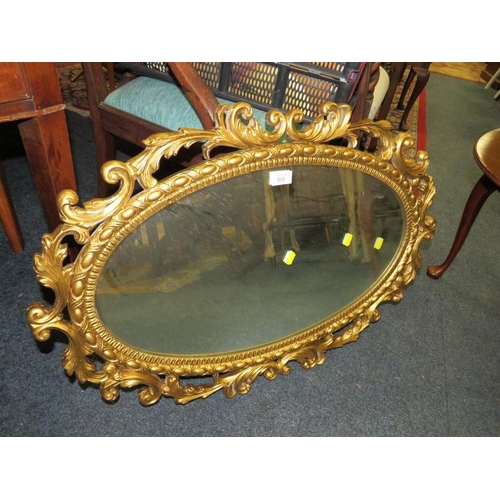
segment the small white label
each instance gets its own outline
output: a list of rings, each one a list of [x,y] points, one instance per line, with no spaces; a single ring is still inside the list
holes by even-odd
[[[292,183],[292,170],[282,170],[278,171],[269,171],[269,184],[272,186],[286,185]]]

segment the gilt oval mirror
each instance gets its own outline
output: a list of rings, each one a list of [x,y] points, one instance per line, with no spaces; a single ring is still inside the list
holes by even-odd
[[[247,392],[258,375],[271,379],[290,370],[289,363],[294,360],[307,369],[323,361],[326,351],[357,339],[360,332],[379,317],[378,304],[401,299],[403,288],[412,281],[420,265],[419,241],[432,237],[435,221],[425,214],[434,193],[432,179],[426,175],[427,155],[419,151],[417,160],[403,158],[402,147],[412,142],[406,133],[395,138],[388,130],[388,122],[349,124],[350,107],[326,102],[323,115],[305,127],[297,127],[298,112],[270,114],[269,122],[274,124],[274,132],[265,131],[251,119],[251,108],[241,103],[234,106],[220,106],[214,131],[182,130],[150,137],[143,153],[127,162],[110,162],[103,167],[104,179],[120,184],[117,193],[108,199],[92,201],[79,208],[75,193],[63,192],[60,197],[62,227],[44,238],[44,254],[34,257],[39,281],[54,288],[57,297],[52,310],[35,303],[27,313],[35,338],[45,341],[51,328],[63,330],[71,340],[64,360],[67,373],[75,373],[80,381],[98,383],[103,397],[110,402],[117,398],[119,386],[144,386],[138,396],[145,406],[167,395],[182,404],[222,389],[229,397]],[[197,141],[203,143],[205,159],[193,167],[159,181],[154,178],[160,160]],[[65,248],[62,239],[72,234],[83,246],[75,262],[64,266]],[[360,132],[376,137],[379,148],[370,153],[355,148]],[[220,145],[232,147],[232,152],[210,158],[211,150]],[[205,377],[208,381],[196,385],[182,378]],[[71,320],[62,321],[60,314],[66,308]]]

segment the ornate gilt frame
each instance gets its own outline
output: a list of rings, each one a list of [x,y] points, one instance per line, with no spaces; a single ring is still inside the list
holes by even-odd
[[[266,116],[272,131],[267,131],[253,119],[251,107],[243,102],[232,106],[222,105],[217,110],[215,129],[209,130],[181,129],[177,132],[157,134],[147,139],[142,153],[126,162],[112,161],[103,165],[102,174],[107,183],[120,184],[117,192],[109,198],[92,200],[79,207],[77,194],[69,190],[61,191],[58,202],[62,224],[52,233],[43,236],[41,253],[33,258],[38,281],[55,292],[55,299],[51,308],[38,301],[28,308],[27,317],[35,340],[48,341],[52,330],[59,330],[69,338],[69,344],[63,355],[63,367],[68,375],[75,374],[79,382],[99,385],[102,397],[109,402],[118,399],[120,387],[144,386],[139,392],[139,400],[144,406],[155,403],[163,396],[172,397],[178,403],[186,403],[221,390],[229,397],[248,392],[258,375],[270,379],[290,371],[289,363],[294,360],[307,370],[324,361],[326,351],[356,340],[364,328],[381,317],[377,307],[384,301],[400,301],[404,289],[414,278],[421,265],[420,242],[434,237],[435,219],[426,214],[435,192],[431,177],[426,174],[428,163],[427,153],[420,151],[412,159],[404,152],[415,143],[409,134],[392,135],[388,121],[350,123],[351,111],[348,105],[325,102],[318,117],[311,123],[302,126],[303,115],[298,111],[287,112],[270,111]],[[95,309],[94,297],[99,271],[123,235],[146,220],[156,204],[181,197],[210,183],[258,169],[298,164],[303,162],[358,170],[380,178],[396,192],[407,218],[406,233],[399,254],[384,274],[384,279],[354,303],[320,324],[266,347],[215,357],[174,357],[143,352],[123,344],[101,325]],[[182,148],[203,142],[204,162],[158,182],[153,176],[162,157],[171,158]],[[83,247],[74,261],[67,264],[68,250],[64,239],[71,235]],[[373,154],[356,149],[360,135],[376,138],[377,148]],[[211,159],[211,153],[216,146],[229,146],[237,151]],[[197,385],[183,381],[184,377],[207,377],[208,382]],[[347,146],[332,145],[332,141],[342,138],[347,141]],[[133,195],[137,183],[142,187],[142,191]]]

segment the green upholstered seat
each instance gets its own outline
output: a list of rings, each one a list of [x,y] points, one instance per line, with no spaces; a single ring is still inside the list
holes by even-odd
[[[104,101],[106,105],[116,108],[176,132],[179,128],[191,128],[202,129],[203,127],[194,109],[183,90],[174,84],[168,82],[142,76],[134,79],[109,94]],[[265,127],[265,118],[266,112],[254,108],[254,118]],[[219,103],[234,104],[234,102],[219,98]]]

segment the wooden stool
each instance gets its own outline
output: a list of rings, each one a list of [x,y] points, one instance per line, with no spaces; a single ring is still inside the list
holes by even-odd
[[[500,128],[487,133],[480,138],[477,142],[474,149],[474,157],[477,163],[483,172],[482,176],[474,187],[468,198],[457,233],[449,254],[443,264],[436,266],[430,266],[427,270],[427,275],[432,278],[436,279],[440,278],[453,261],[464,243],[471,227],[484,203],[493,192],[500,190]]]

